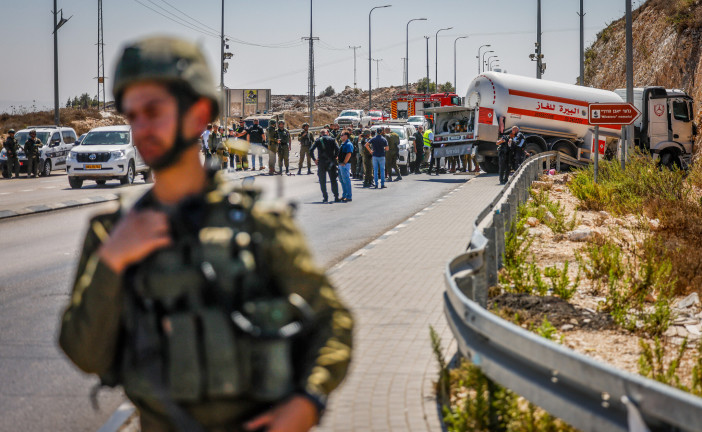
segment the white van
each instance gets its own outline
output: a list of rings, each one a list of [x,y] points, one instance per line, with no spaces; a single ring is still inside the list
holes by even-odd
[[[36,131],[36,137],[43,143],[40,151],[39,174],[42,176],[49,176],[52,170],[57,169],[64,169],[66,165],[66,157],[76,141],[76,134],[73,128],[52,126],[29,126],[28,128],[17,131],[15,137],[19,145],[18,158],[20,165],[20,172],[26,172],[27,164],[27,159],[23,149],[24,145],[29,137],[29,133],[32,129]],[[0,168],[2,171],[2,176],[6,178],[10,177],[6,164],[7,161],[4,149],[0,154]]]
[[[73,148],[67,159],[67,171],[69,183],[72,188],[81,188],[84,180],[93,180],[99,185],[105,184],[107,180],[118,179],[121,184],[132,184],[137,174],[143,175],[145,181],[149,182],[151,178],[151,170],[144,162],[133,143],[130,125],[123,126],[110,126],[94,128],[85,136],[80,145]]]

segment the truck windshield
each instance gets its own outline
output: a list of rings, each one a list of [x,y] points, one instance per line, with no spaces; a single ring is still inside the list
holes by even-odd
[[[88,134],[81,143],[81,146],[88,145],[124,145],[130,142],[128,131],[100,131],[98,132],[89,132]]]
[[[342,112],[340,115],[340,117],[346,117],[351,116],[355,117],[359,115],[355,112],[351,111],[345,111],[347,112]]]
[[[382,117],[382,113],[379,111],[370,111],[369,114],[372,117]]]
[[[422,122],[424,119],[424,117],[422,116],[413,116],[408,119],[408,122]]]

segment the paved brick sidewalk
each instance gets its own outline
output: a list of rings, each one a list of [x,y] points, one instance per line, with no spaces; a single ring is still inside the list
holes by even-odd
[[[439,371],[430,346],[429,325],[433,326],[440,335],[449,357],[455,352],[455,343],[443,315],[444,270],[448,261],[465,250],[472,231],[472,222],[479,212],[488,205],[500,190],[496,176],[481,176],[467,182],[341,262],[330,271],[331,277],[345,302],[351,307],[356,321],[354,354],[352,370],[340,389],[333,395],[326,415],[318,431],[441,431],[441,424],[432,387]]]

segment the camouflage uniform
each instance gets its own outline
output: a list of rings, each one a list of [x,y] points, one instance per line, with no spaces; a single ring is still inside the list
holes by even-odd
[[[282,175],[282,166],[285,165],[285,170],[286,174],[289,174],[289,154],[291,142],[291,137],[289,131],[284,127],[284,122],[281,121],[277,130],[275,135],[278,145],[279,170]],[[283,125],[282,129],[280,126]]]
[[[399,155],[399,146],[400,140],[398,134],[394,132],[390,132],[385,135],[388,142],[389,149],[386,155],[386,175],[389,181],[392,181],[392,169],[394,168],[397,175],[397,180],[402,180],[397,162]]]
[[[298,135],[298,139],[300,143],[300,147],[299,166],[297,174],[300,175],[304,164],[305,159],[307,160],[308,174],[311,174],[311,162],[310,147],[314,141],[314,137],[313,133],[309,130],[309,126],[306,122],[303,126],[303,131]],[[307,126],[307,129],[304,127]]]
[[[352,317],[336,295],[326,276],[312,261],[311,254],[287,206],[267,206],[257,201],[258,192],[235,188],[220,174],[210,172],[202,190],[175,203],[161,204],[151,189],[138,199],[122,198],[120,209],[93,218],[89,223],[74,281],[71,300],[62,318],[58,344],[81,370],[98,375],[104,385],[121,385],[139,411],[142,431],[205,430],[243,430],[243,423],[267,410],[285,405],[290,398],[307,397],[322,413],[326,397],[343,380],[351,355]],[[154,81],[166,88],[169,83],[183,84],[187,90],[211,101],[213,118],[217,116],[218,104],[213,79],[200,50],[195,45],[169,38],[149,38],[126,48],[116,68],[114,90],[116,108],[122,112],[121,97],[133,82]],[[158,211],[167,217],[170,243],[131,263],[122,271],[115,271],[100,252],[110,247],[111,235],[122,219],[146,210]],[[165,154],[174,156],[153,162],[164,169],[184,159],[193,141],[176,138]]]
[[[278,147],[276,135],[276,125],[275,120],[271,119],[268,126],[267,131],[268,146],[269,156],[269,174],[275,174],[276,158],[278,151]]]
[[[374,181],[373,174],[372,157],[372,153],[366,149],[365,144],[369,141],[370,135],[370,131],[366,129],[364,131],[359,144],[361,148],[363,166],[364,176],[364,187],[368,187],[372,186]]]
[[[39,175],[40,153],[42,145],[41,141],[37,138],[32,138],[30,134],[30,136],[24,145],[24,151],[27,158],[27,177],[31,176],[35,177]]]
[[[225,169],[228,165],[229,153],[224,142],[225,137],[222,136],[219,131],[210,134],[209,141],[208,145],[211,151],[215,154],[218,161],[217,165],[219,169]]]
[[[14,172],[15,177],[18,178],[20,166],[17,153],[19,148],[19,145],[16,138],[15,139],[13,134],[12,136],[8,136],[3,145],[6,153],[6,162],[7,178],[11,178]],[[14,134],[14,130],[10,130],[11,133]]]

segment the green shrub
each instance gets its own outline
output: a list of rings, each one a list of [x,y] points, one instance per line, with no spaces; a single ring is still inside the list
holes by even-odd
[[[551,280],[551,287],[553,294],[565,300],[569,300],[576,293],[580,280],[580,269],[574,283],[571,284],[568,274],[568,269],[569,263],[566,259],[563,269],[559,270],[556,266],[544,268],[544,275]]]

